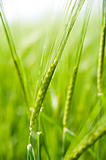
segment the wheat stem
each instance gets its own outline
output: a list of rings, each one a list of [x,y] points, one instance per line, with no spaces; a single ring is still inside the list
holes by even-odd
[[[35,160],[35,157],[33,148],[31,144],[28,144],[27,147],[27,160]]]

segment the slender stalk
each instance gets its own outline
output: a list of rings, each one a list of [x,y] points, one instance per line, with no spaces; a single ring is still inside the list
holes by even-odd
[[[40,138],[40,134],[36,135],[39,136],[37,138],[38,144],[38,148],[37,146],[38,150],[38,154],[37,152],[38,156],[37,154],[37,160],[41,160],[41,147]]]
[[[27,147],[27,160],[35,160],[34,150],[33,149],[31,144],[28,144]]]
[[[45,149],[45,151],[47,154],[48,160],[52,159],[50,158],[49,147],[46,142],[47,142],[46,133],[45,129],[45,125],[44,121],[45,123],[44,119],[41,118],[41,123],[43,135],[42,136],[43,145]]]
[[[39,122],[38,127],[38,134],[37,132],[38,138],[38,160],[41,160],[41,137],[40,124],[40,120],[41,114],[40,112],[39,117],[38,124]]]

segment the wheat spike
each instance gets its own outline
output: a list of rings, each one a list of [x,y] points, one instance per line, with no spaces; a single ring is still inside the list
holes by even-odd
[[[88,9],[87,7],[87,11],[85,15],[84,23],[82,29],[81,35],[81,39],[80,39],[76,53],[76,61],[77,61],[75,65],[73,70],[72,79],[69,85],[67,96],[66,100],[65,109],[63,120],[63,127],[66,128],[68,127],[68,122],[69,118],[70,108],[71,103],[73,94],[76,81],[77,74],[78,70],[81,57],[83,47],[84,43],[85,37],[87,31],[90,15],[90,10],[88,13]]]
[[[56,67],[58,61],[57,60],[56,58],[50,67],[43,80],[37,96],[34,109],[33,110],[30,122],[30,133],[31,133],[34,127],[35,123],[36,120],[39,114],[40,110],[42,106],[42,104],[46,94],[48,88],[52,77]]]
[[[73,70],[72,79],[70,84],[69,87],[67,95],[66,103],[65,107],[65,111],[63,120],[63,124],[64,128],[67,128],[69,116],[70,110],[70,106],[72,99],[74,89],[75,85],[77,72],[78,68],[78,66],[75,66]]]
[[[101,37],[100,44],[100,50],[98,62],[98,68],[97,79],[97,83],[98,95],[101,95],[102,94],[102,90],[101,87],[102,89],[101,83],[102,79],[103,67],[104,53],[105,49],[105,41],[106,29],[106,25],[102,27]]]

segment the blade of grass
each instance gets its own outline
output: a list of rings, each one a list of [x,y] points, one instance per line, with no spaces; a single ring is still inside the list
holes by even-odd
[[[7,40],[11,53],[12,58],[16,69],[17,71],[17,72],[20,82],[24,95],[27,106],[30,107],[30,98],[28,86],[26,82],[26,79],[24,71],[20,60],[17,53],[15,45],[13,40],[12,35],[10,31],[9,27],[4,11],[1,0],[0,3],[0,16],[3,26],[5,33],[5,37],[6,35]]]

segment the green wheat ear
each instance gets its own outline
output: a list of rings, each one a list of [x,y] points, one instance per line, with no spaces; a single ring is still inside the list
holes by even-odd
[[[81,39],[80,39],[76,53],[76,61],[77,61],[74,67],[71,81],[69,85],[68,91],[67,94],[65,108],[63,120],[63,125],[64,129],[68,127],[68,123],[70,111],[70,107],[72,100],[74,89],[76,81],[77,75],[78,70],[81,57],[83,47],[84,43],[85,37],[87,31],[90,15],[90,9],[89,12],[87,7],[87,13],[86,11],[84,22],[81,33]]]
[[[67,128],[68,124],[69,117],[70,111],[70,107],[72,100],[72,98],[74,90],[76,79],[77,72],[78,70],[78,66],[75,66],[73,70],[72,79],[70,83],[67,95],[66,103],[65,107],[65,111],[63,120],[63,124],[64,128]]]
[[[101,95],[102,93],[102,83],[101,85],[102,80],[103,66],[104,55],[105,49],[105,42],[106,30],[106,26],[105,24],[102,28],[101,37],[100,46],[100,50],[98,62],[98,66],[97,79],[97,83],[98,95]]]
[[[30,132],[31,134],[34,127],[35,123],[35,122],[39,114],[42,104],[46,94],[48,88],[52,78],[54,72],[58,61],[56,58],[50,67],[43,80],[37,96],[34,109],[33,110],[30,122]]]
[[[90,147],[98,140],[103,136],[106,134],[106,115],[104,115],[100,121],[98,123],[86,137],[85,135],[85,137],[78,146],[75,147],[75,149],[73,149],[72,152],[70,146],[65,156],[65,160],[77,160],[84,152],[86,150]],[[70,152],[71,151],[71,154]]]

